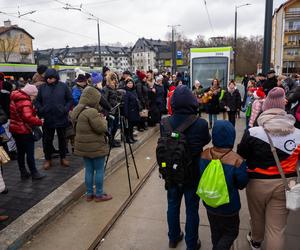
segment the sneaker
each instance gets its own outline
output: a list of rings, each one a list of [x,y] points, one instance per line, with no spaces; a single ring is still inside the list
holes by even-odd
[[[112,196],[108,194],[103,194],[100,196],[95,196],[95,202],[100,202],[107,201],[112,199]]]
[[[176,248],[179,242],[183,240],[184,235],[183,232],[180,232],[179,238],[175,241],[173,241],[169,240],[169,248]]]
[[[249,243],[252,250],[260,250],[261,248],[261,242],[257,242],[253,241],[251,236],[251,232],[250,231],[247,235],[247,239]]]
[[[86,195],[86,200],[87,202],[91,202],[93,200],[94,196],[92,195]]]
[[[62,159],[61,159],[60,163],[61,161],[61,166],[65,167],[69,167],[70,165],[69,161],[64,158]]]
[[[39,172],[38,172],[34,174],[32,174],[32,180],[38,180],[42,179],[46,177],[46,174],[43,174]]]

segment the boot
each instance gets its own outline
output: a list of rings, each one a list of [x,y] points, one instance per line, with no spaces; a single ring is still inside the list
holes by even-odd
[[[44,170],[49,170],[51,168],[52,164],[51,160],[45,160],[45,161],[43,165]]]
[[[0,222],[6,221],[9,217],[5,215],[0,215]]]
[[[61,159],[61,166],[65,167],[69,167],[70,165],[69,161],[64,158],[65,159]]]
[[[30,178],[30,173],[27,172],[27,170],[23,171],[21,173],[21,180],[26,180]]]
[[[42,179],[46,177],[46,175],[39,172],[35,172],[37,173],[32,174],[32,180],[38,180]]]

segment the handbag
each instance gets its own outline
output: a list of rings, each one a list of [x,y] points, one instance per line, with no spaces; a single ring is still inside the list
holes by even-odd
[[[9,155],[8,155],[3,147],[4,146],[0,146],[0,162],[1,166],[3,164],[9,163],[7,162],[11,160],[10,159]]]
[[[143,110],[139,112],[140,117],[145,118],[147,118],[149,114],[149,110],[147,109],[143,109]]]
[[[275,148],[272,140],[268,132],[264,129],[265,132],[268,138],[272,153],[279,171],[285,187],[286,201],[286,208],[290,210],[296,211],[296,210],[300,209],[300,172],[298,164],[297,166],[297,178],[296,183],[293,187],[289,187],[287,180],[282,167]]]
[[[33,139],[35,142],[40,140],[43,136],[43,133],[41,129],[39,129],[41,128],[37,126],[33,126],[31,129],[32,131]]]

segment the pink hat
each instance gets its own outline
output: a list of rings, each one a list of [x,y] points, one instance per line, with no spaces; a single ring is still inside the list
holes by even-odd
[[[268,94],[267,97],[264,102],[262,109],[264,111],[269,110],[267,109],[277,108],[285,110],[285,92],[282,88],[278,87],[274,87],[276,88],[271,89]]]
[[[21,90],[27,94],[27,95],[32,96],[37,96],[38,92],[38,90],[36,86],[31,84],[26,84],[25,87],[24,86]]]

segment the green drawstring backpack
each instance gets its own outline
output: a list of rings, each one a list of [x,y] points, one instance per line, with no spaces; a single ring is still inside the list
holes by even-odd
[[[201,176],[197,190],[197,194],[207,205],[211,207],[216,208],[222,205],[227,204],[230,202],[229,194],[223,168],[222,163],[220,159],[212,159]],[[222,159],[227,153],[220,158]]]

